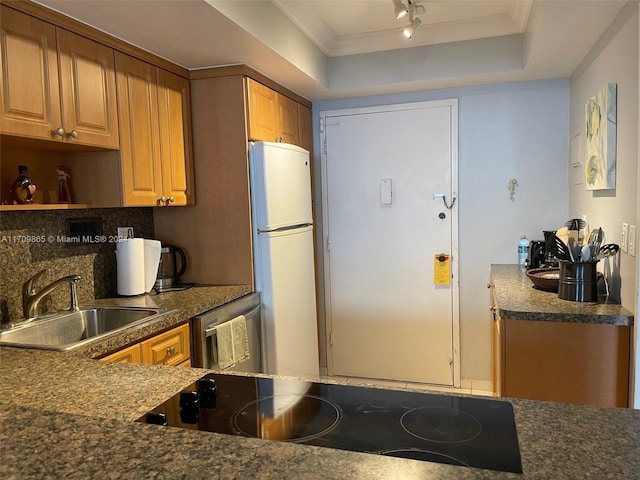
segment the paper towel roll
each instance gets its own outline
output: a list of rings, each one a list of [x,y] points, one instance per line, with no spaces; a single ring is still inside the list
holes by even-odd
[[[119,242],[116,247],[117,273],[117,293],[120,295],[137,295],[145,293],[145,255],[144,240],[141,238],[134,238]]]
[[[161,253],[161,242],[157,240],[152,240],[144,239],[144,257],[145,279],[145,292],[150,292],[154,286],[157,276]]]

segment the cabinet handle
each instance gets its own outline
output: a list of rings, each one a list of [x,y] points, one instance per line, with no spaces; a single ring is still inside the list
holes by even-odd
[[[166,355],[163,360],[163,363],[166,363],[170,358],[176,354],[176,348],[173,346],[171,346],[166,349]]]
[[[76,130],[72,130],[71,132],[67,134],[68,137],[77,138],[78,138],[79,135],[77,131]]]
[[[160,197],[157,202],[158,205],[161,206],[165,205],[166,201],[166,199],[163,194],[163,196]]]
[[[174,202],[175,201],[175,197],[174,196],[170,196],[167,200],[166,203],[169,204]]]
[[[61,127],[58,128],[52,132],[53,136],[57,136],[64,137],[65,133],[64,129]]]

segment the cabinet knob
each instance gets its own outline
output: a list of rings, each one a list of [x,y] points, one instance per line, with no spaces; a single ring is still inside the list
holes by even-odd
[[[61,127],[58,128],[52,132],[53,136],[57,136],[64,137],[65,133],[64,129]]]
[[[163,194],[163,196],[160,197],[157,202],[158,205],[161,206],[165,205],[166,201],[166,199]]]
[[[174,196],[170,196],[167,200],[167,204],[172,203],[175,201],[175,197]]]
[[[78,138],[79,135],[77,131],[76,130],[72,130],[71,132],[67,134],[68,137],[77,138]]]
[[[166,349],[166,354],[162,362],[164,363],[162,364],[166,364],[172,356],[173,357],[177,352],[175,346],[171,346],[167,348]]]

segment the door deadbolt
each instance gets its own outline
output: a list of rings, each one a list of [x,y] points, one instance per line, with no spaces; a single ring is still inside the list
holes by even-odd
[[[446,214],[444,212],[440,212],[438,216],[439,216],[440,219],[444,219],[446,218]]]

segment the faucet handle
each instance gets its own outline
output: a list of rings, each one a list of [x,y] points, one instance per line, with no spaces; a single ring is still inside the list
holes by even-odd
[[[36,274],[25,282],[23,286],[23,294],[28,296],[32,296],[36,294],[36,290],[34,286],[35,282],[36,282],[48,271],[45,269]]]

